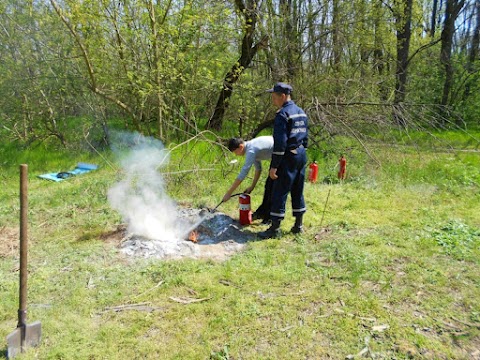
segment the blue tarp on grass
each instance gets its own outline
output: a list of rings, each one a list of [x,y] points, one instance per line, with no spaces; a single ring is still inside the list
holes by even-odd
[[[98,165],[85,163],[79,162],[81,163],[78,163],[75,169],[70,171],[62,172],[50,173],[39,175],[37,176],[44,179],[53,181],[57,182],[62,181],[71,177],[74,176],[90,172],[91,171],[98,169]]]

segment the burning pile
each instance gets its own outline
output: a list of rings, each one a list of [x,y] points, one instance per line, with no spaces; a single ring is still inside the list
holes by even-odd
[[[110,138],[113,152],[118,155],[122,178],[108,190],[108,198],[112,208],[118,211],[126,223],[127,233],[121,244],[121,251],[130,256],[162,258],[203,257],[222,259],[241,249],[252,236],[246,231],[241,230],[233,219],[221,213],[212,214],[206,210],[178,208],[177,204],[168,195],[165,188],[165,183],[160,170],[169,162],[169,152],[159,140],[136,133],[112,132]]]
[[[240,227],[237,222],[230,217],[224,214],[219,212],[212,214],[205,210],[193,209],[178,209],[179,215],[179,220],[187,231],[183,238],[175,238],[153,239],[147,237],[134,234],[127,234],[122,241],[120,247],[122,252],[130,256],[148,258],[160,258],[160,259],[189,257],[194,258],[209,258],[223,260],[244,248],[246,243],[255,236],[247,230]]]

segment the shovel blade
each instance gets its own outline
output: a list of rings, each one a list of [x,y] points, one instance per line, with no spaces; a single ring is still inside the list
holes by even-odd
[[[20,326],[7,336],[7,344],[8,348],[7,353],[7,358],[10,359],[23,352],[29,347],[33,347],[37,346],[40,342],[41,336],[41,323],[37,321],[31,324],[26,324],[24,329]],[[25,345],[22,348],[22,343]]]

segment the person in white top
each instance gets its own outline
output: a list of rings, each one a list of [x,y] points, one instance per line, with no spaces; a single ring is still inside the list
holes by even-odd
[[[239,174],[223,197],[223,202],[228,201],[235,190],[243,181],[246,177],[253,164],[255,168],[255,173],[251,185],[244,190],[244,193],[249,194],[254,190],[261,175],[262,169],[261,160],[270,161],[272,156],[274,141],[272,136],[261,136],[245,142],[242,138],[233,138],[229,140],[228,145],[229,150],[238,156],[246,156],[245,162]],[[264,223],[268,222],[270,216],[271,192],[273,181],[268,175],[267,177],[264,194],[262,203],[252,216],[253,220],[262,219]]]

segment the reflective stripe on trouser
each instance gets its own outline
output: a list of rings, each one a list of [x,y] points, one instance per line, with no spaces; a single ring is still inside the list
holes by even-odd
[[[270,215],[272,220],[282,220],[285,215],[285,208],[287,197],[289,192],[291,193],[292,209],[294,216],[302,214],[306,212],[306,208],[303,193],[305,177],[306,153],[304,148],[299,148],[297,154],[287,152],[284,157],[280,166],[277,170],[278,179],[273,181],[272,202]]]

